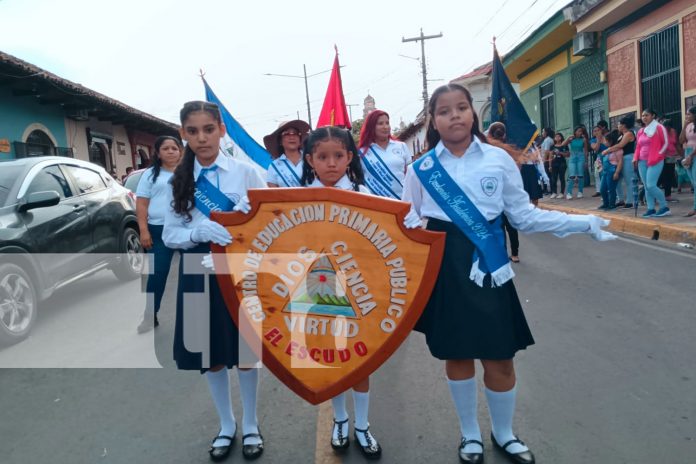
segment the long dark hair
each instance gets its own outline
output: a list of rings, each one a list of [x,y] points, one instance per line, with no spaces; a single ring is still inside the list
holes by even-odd
[[[193,174],[194,166],[195,154],[188,144],[184,151],[183,159],[176,169],[172,178],[173,200],[171,206],[177,214],[185,216],[188,222],[192,219],[190,212],[194,206],[194,201],[195,183]],[[180,112],[180,120],[182,128],[191,113],[202,111],[208,113],[218,124],[222,124],[219,108],[216,104],[202,101],[191,101],[184,104]]]
[[[181,141],[175,137],[166,135],[157,138],[154,144],[154,151],[151,163],[152,171],[151,182],[154,183],[158,177],[160,173],[162,164],[160,156],[160,150],[165,141],[170,140],[174,141],[181,152],[183,149]]]
[[[352,159],[348,167],[347,173],[353,185],[355,191],[359,191],[359,186],[364,184],[364,175],[357,148],[350,131],[334,126],[325,126],[317,129],[311,132],[305,141],[303,152],[305,157],[313,155],[316,144],[330,140],[335,140],[341,143],[347,151],[352,153]],[[303,164],[303,171],[301,181],[301,185],[306,186],[312,183],[316,177],[313,169],[306,160]]]
[[[478,137],[481,142],[488,143],[487,139],[483,133],[479,130],[479,118],[473,106],[473,100],[469,91],[461,85],[450,83],[437,88],[434,92],[430,100],[428,108],[428,125],[426,134],[427,150],[433,149],[440,142],[440,135],[434,126],[434,114],[438,98],[444,93],[458,91],[464,93],[472,111],[473,115],[473,122],[471,130],[472,141],[474,136]]]

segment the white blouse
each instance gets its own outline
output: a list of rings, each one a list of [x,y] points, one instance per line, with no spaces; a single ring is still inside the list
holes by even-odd
[[[346,173],[336,184],[334,187],[340,189],[346,190],[350,190],[354,191],[354,187],[353,183],[349,178]],[[315,178],[314,181],[307,187],[326,187],[319,179]],[[369,189],[363,185],[359,185],[357,190],[361,193],[371,194]]]
[[[272,161],[272,164],[278,165],[284,162],[280,160],[285,160],[298,177],[298,179],[302,179],[303,169],[303,157],[301,157],[296,166],[292,161],[288,159],[284,153],[277,158]],[[266,181],[284,188],[284,184],[276,170],[273,166],[269,166],[267,170],[267,174]]]
[[[530,203],[528,194],[524,189],[520,172],[514,160],[502,149],[481,142],[475,137],[464,155],[460,157],[455,156],[440,142],[435,148],[435,153],[445,170],[466,194],[485,218],[490,221],[505,213],[511,224],[522,232],[554,232],[560,234],[589,231],[590,225],[589,216],[568,214],[560,212],[539,209]],[[402,200],[410,202],[421,218],[433,218],[451,222],[451,220],[434,201],[419,180],[411,165],[407,170]]]
[[[267,188],[266,184],[261,176],[254,166],[244,161],[229,157],[223,154],[219,154],[214,163],[219,169],[205,172],[206,178],[231,200],[236,203],[252,188]],[[193,219],[187,223],[185,215],[176,214],[170,205],[165,216],[163,235],[163,241],[168,248],[183,249],[193,248],[196,244],[190,238],[194,228],[207,217],[194,206],[190,213]],[[203,167],[194,159],[194,179],[197,180]],[[167,204],[171,205],[173,199],[171,187],[169,191]]]

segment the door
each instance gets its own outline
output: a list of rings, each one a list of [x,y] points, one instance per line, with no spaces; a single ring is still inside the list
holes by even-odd
[[[81,255],[89,250],[91,243],[91,231],[89,218],[85,204],[79,196],[74,195],[72,188],[58,165],[54,165],[43,168],[32,180],[25,195],[36,192],[49,191],[56,191],[60,197],[60,203],[54,206],[33,209],[21,214],[33,249],[37,253],[44,274],[51,285],[65,279],[74,273],[75,268],[81,260]]]
[[[603,91],[598,92],[577,100],[577,120],[586,127],[589,134],[592,134],[592,129],[600,120],[604,119],[605,115],[603,104]]]

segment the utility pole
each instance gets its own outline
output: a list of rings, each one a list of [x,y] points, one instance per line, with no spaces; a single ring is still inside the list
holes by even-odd
[[[427,71],[424,45],[426,40],[430,39],[439,38],[443,36],[442,32],[436,35],[425,36],[421,27],[420,32],[420,36],[410,38],[406,38],[402,37],[402,42],[412,42],[421,41],[421,62],[422,68],[423,90],[424,111],[424,115],[427,114],[428,101],[427,78]]]
[[[307,65],[303,64],[304,77],[305,91],[306,95],[306,99],[308,118],[308,122],[310,127],[312,127],[312,122],[310,104],[309,98],[307,76],[306,66]]]
[[[348,106],[350,116],[351,124],[353,120],[352,113],[352,107],[357,106],[359,106],[359,104],[346,104],[347,108]]]

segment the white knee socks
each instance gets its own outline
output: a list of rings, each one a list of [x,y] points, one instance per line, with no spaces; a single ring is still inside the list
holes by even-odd
[[[460,422],[461,436],[468,440],[475,440],[482,441],[482,439],[477,417],[477,389],[476,378],[474,377],[464,380],[452,380],[448,379],[448,383],[455,406]],[[477,444],[467,444],[463,451],[467,453],[483,453],[482,447]]]
[[[243,417],[242,422],[243,434],[259,433],[258,429],[257,410],[257,396],[259,369],[253,368],[246,370],[242,370],[238,369],[238,375],[240,387],[240,393],[243,409]],[[260,439],[255,437],[251,437],[244,440],[244,444],[248,445],[261,443]]]
[[[516,390],[516,386],[510,390],[505,392],[497,392],[484,388],[487,399],[491,420],[493,434],[498,444],[502,446],[510,440],[515,439],[512,427],[515,408]],[[518,453],[529,450],[528,448],[518,443],[514,443],[505,450],[511,453]]]
[[[236,431],[236,424],[231,403],[228,373],[228,369],[225,367],[217,372],[207,371],[205,375],[208,383],[212,398],[218,413],[220,420],[220,430],[219,435],[224,435],[233,437]],[[225,446],[231,442],[226,439],[217,439],[213,445],[216,446]]]

